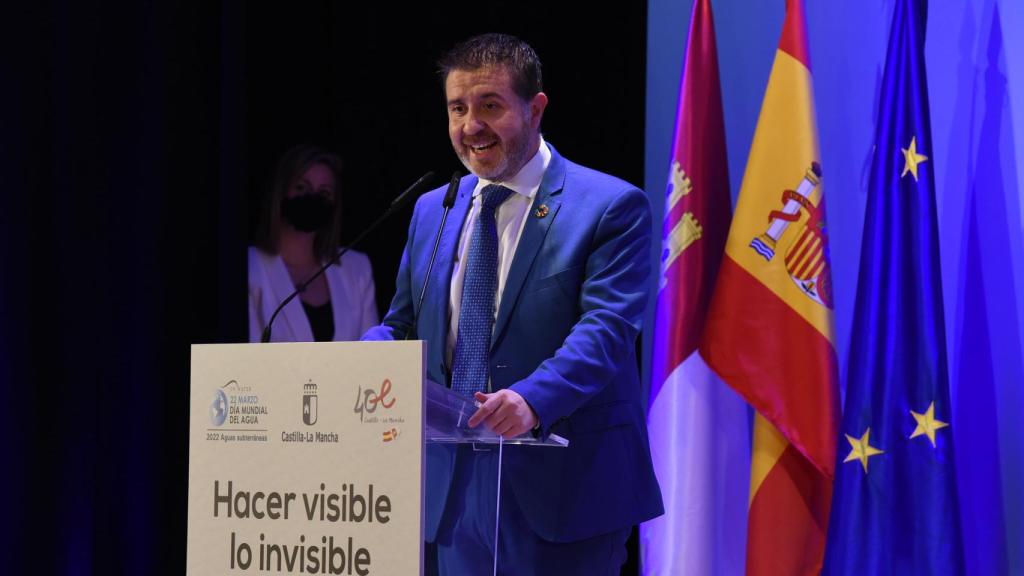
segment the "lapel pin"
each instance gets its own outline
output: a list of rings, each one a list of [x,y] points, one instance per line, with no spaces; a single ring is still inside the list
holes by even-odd
[[[542,204],[536,209],[534,214],[538,218],[544,218],[548,214],[549,210],[546,205]]]

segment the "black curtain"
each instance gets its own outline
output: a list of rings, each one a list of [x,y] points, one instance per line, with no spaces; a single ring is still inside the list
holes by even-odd
[[[4,22],[5,96],[2,155],[6,205],[2,211],[3,356],[4,401],[15,457],[4,460],[16,513],[5,517],[17,574],[112,574],[183,573],[187,471],[189,343],[244,340],[245,243],[244,48],[240,3],[103,3],[53,2],[27,7]]]
[[[588,2],[496,2],[483,5],[404,6],[380,3],[306,2],[278,4],[223,0],[219,2],[48,2],[8,9],[0,20],[0,183],[0,380],[3,392],[4,539],[12,574],[183,574],[185,563],[189,344],[246,340],[245,247],[276,158],[296,142],[316,142],[338,151],[344,159],[345,238],[351,238],[402,189],[427,170],[437,171],[440,186],[459,165],[447,141],[442,91],[433,66],[436,58],[456,41],[487,30],[513,33],[532,43],[544,62],[545,89],[551,100],[543,125],[546,138],[569,158],[640,184],[643,179],[645,3],[602,8]],[[371,256],[382,313],[389,303],[409,213],[400,214],[358,248]]]

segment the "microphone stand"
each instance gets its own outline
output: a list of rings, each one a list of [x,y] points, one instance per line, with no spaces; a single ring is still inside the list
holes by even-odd
[[[457,171],[453,173],[449,186],[443,199],[443,212],[441,222],[437,233],[435,239],[427,270],[415,310],[413,321],[410,327],[406,332],[405,339],[408,340],[416,332],[419,316],[422,306],[439,245],[444,226],[450,210],[454,204],[459,182],[462,175]]]

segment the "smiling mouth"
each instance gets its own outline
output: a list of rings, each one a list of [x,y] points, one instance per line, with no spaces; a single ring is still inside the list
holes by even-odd
[[[490,149],[497,145],[497,141],[483,145],[475,146],[472,145],[468,146],[472,151],[476,153],[480,153]]]

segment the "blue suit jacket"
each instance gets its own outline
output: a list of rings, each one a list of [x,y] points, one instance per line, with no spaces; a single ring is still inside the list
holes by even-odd
[[[505,285],[493,333],[490,363],[492,389],[511,388],[524,397],[537,413],[543,432],[559,434],[571,441],[567,449],[520,446],[506,446],[504,470],[527,521],[536,533],[549,541],[572,541],[627,527],[663,513],[662,501],[651,463],[636,357],[636,342],[648,296],[651,217],[646,195],[628,183],[565,160],[551,147],[552,158],[526,222]],[[418,337],[428,342],[427,376],[438,383],[450,381],[444,359],[449,325],[449,297],[454,258],[477,178],[463,177],[457,199],[444,228],[418,323]],[[366,333],[365,339],[403,339],[410,327],[441,217],[443,188],[426,193],[416,204],[397,278],[396,295],[382,325]],[[425,539],[434,540],[450,487],[455,452],[448,447],[429,446],[426,467]],[[547,206],[547,215],[537,217],[541,205]]]

